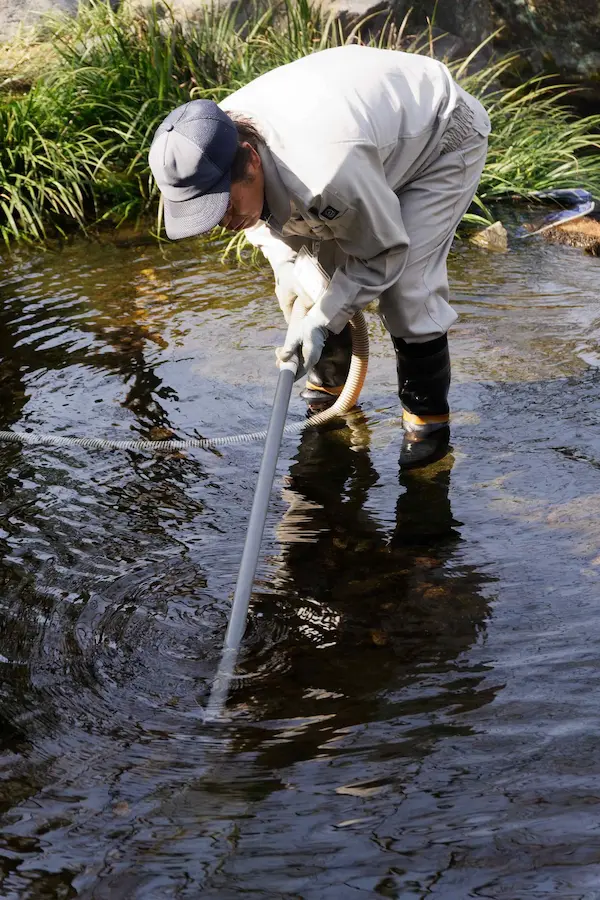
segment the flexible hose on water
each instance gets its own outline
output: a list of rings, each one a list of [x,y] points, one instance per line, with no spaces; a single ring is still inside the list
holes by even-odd
[[[263,430],[243,434],[219,437],[178,440],[115,440],[86,437],[64,437],[53,434],[29,432],[0,431],[0,441],[33,445],[40,445],[61,447],[76,446],[92,449],[174,451],[196,448],[201,449],[209,449],[221,446],[245,443],[265,439],[267,431]],[[284,429],[284,434],[297,434],[311,427],[321,426],[337,416],[345,414],[355,405],[362,389],[366,375],[368,364],[369,347],[367,325],[362,312],[357,312],[350,322],[352,339],[352,356],[349,372],[343,389],[340,395],[331,407],[300,422],[288,424]]]

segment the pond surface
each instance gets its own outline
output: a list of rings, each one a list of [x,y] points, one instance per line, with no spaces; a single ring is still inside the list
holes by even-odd
[[[497,255],[457,242],[451,261],[452,290],[461,319],[452,332],[452,453],[424,470],[398,475],[400,435],[392,345],[374,314],[369,314],[372,360],[360,407],[341,429],[284,439],[239,669],[223,721],[206,723],[202,716],[218,664],[262,450],[260,443],[163,455],[0,445],[0,898],[58,898],[306,898],[600,898],[600,405],[600,260],[531,239]],[[169,246],[116,246],[81,241],[57,253],[24,253],[5,260],[0,281],[0,427],[114,438],[237,434],[266,427],[276,382],[273,349],[284,337],[266,270],[236,270],[195,242]],[[304,408],[295,388],[289,419],[300,421]]]

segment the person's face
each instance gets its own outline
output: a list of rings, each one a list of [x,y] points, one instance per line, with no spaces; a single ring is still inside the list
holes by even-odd
[[[234,231],[238,231],[252,227],[258,223],[264,206],[264,174],[259,154],[248,143],[242,145],[250,149],[250,156],[245,175],[242,180],[232,183],[230,191],[230,201],[226,212],[219,224],[223,227]]]

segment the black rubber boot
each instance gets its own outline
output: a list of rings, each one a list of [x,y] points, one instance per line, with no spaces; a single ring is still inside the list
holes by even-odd
[[[424,343],[408,343],[400,338],[392,337],[396,355],[399,395],[404,410],[403,417],[404,433],[400,456],[400,468],[413,468],[425,465],[445,455],[448,449],[450,433],[448,397],[451,375],[451,370],[447,336],[443,336]]]
[[[300,396],[308,403],[307,413],[311,415],[329,407],[336,401],[344,386],[350,366],[352,351],[352,341],[350,325],[348,325],[338,334],[331,333],[327,339],[322,355],[318,363],[308,372],[306,385]]]

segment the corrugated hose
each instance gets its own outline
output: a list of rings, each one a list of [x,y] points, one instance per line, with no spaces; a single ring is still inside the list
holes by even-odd
[[[209,449],[226,445],[241,444],[266,439],[267,430],[261,430],[242,434],[209,438],[177,440],[115,440],[87,437],[69,437],[46,433],[15,431],[0,431],[0,441],[32,445],[40,445],[60,447],[77,446],[90,449],[124,450],[147,450],[159,452],[192,449]],[[369,345],[366,321],[362,312],[357,312],[350,322],[352,341],[352,356],[349,372],[343,390],[333,405],[325,410],[299,422],[289,424],[284,427],[283,433],[288,435],[300,433],[309,428],[323,425],[337,416],[347,413],[356,403],[363,386],[368,366]]]

